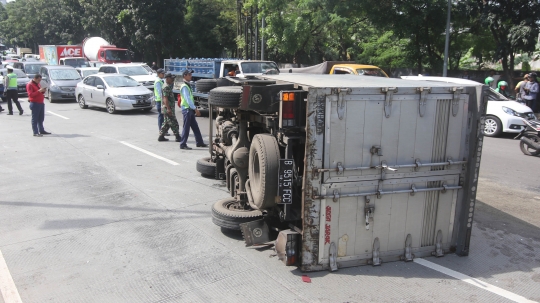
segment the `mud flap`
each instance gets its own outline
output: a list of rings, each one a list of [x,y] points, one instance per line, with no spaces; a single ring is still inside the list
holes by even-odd
[[[270,230],[264,218],[258,220],[240,224],[240,229],[247,247],[251,246],[263,244],[270,242]]]
[[[215,178],[218,180],[224,180],[226,179],[225,168],[225,164],[224,166],[225,161],[224,158],[220,157],[216,160],[216,174]]]

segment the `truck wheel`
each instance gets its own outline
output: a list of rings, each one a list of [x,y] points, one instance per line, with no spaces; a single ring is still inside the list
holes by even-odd
[[[234,83],[225,78],[218,78],[216,81],[217,87],[228,86],[233,86],[234,84]]]
[[[237,191],[238,191],[239,179],[238,174],[235,168],[233,168],[230,170],[230,174],[229,189],[231,197],[236,197]]]
[[[203,175],[204,176],[215,178],[216,174],[216,163],[212,162],[212,161],[211,157],[207,157],[197,160],[196,167],[197,171]]]
[[[208,92],[214,88],[216,88],[217,84],[215,79],[201,79],[196,82],[196,88],[198,92],[204,93]]]
[[[276,139],[272,136],[268,134],[258,134],[253,137],[249,155],[249,177],[252,195],[254,204],[260,209],[267,209],[275,206],[275,197],[277,196],[278,178],[278,174],[280,154],[279,148]]]
[[[262,218],[262,213],[257,210],[246,210],[242,208],[238,203],[235,198],[227,198],[216,202],[212,207],[212,220],[214,224],[223,228],[235,230],[240,230],[240,224],[253,221]]]
[[[209,98],[208,102],[212,105],[217,107],[226,108],[238,108],[240,105],[242,94],[242,87],[238,86],[232,86],[228,87],[219,87],[212,89],[209,93]]]

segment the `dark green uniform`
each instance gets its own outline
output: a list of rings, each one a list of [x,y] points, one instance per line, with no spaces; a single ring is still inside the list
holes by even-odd
[[[163,97],[167,97],[169,106],[171,109],[171,115],[167,114],[167,110],[164,105],[164,102],[161,109],[164,116],[164,121],[161,127],[160,134],[166,134],[170,127],[175,135],[179,135],[179,125],[175,115],[175,108],[174,95],[172,90],[173,88],[173,84],[170,85],[164,84],[162,91],[163,93]]]

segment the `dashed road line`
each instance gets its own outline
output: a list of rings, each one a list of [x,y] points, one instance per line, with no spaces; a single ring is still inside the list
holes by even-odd
[[[5,303],[22,303],[20,296],[6,263],[1,251],[0,252],[0,293]]]
[[[515,302],[522,303],[535,303],[535,301],[530,300],[524,297],[503,289],[485,282],[479,280],[458,272],[426,260],[425,259],[417,258],[414,262],[457,279],[493,293],[506,298]]]
[[[51,111],[46,111],[51,114],[67,120],[70,119],[66,117],[55,113]]]
[[[138,147],[124,141],[121,141],[119,142],[127,146],[144,153],[153,157],[159,159],[168,163],[172,165],[179,165],[179,163],[173,161],[165,158],[153,153]]]

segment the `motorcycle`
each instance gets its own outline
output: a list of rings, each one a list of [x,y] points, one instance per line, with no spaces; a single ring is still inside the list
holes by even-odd
[[[540,154],[540,121],[523,119],[526,126],[514,139],[520,139],[520,148],[523,153],[530,156],[535,156]]]

